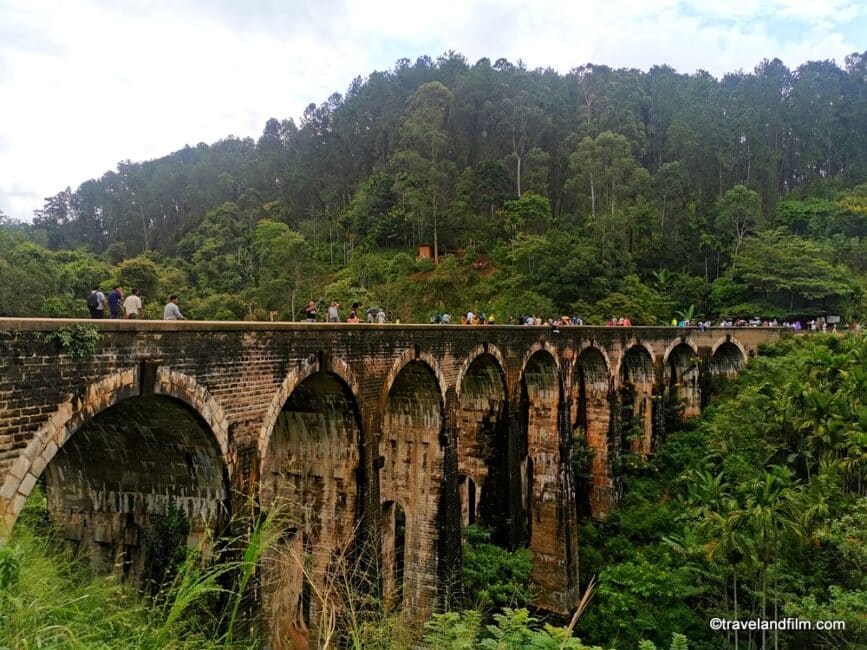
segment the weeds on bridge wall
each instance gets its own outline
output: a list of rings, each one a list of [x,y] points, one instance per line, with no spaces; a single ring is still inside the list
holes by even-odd
[[[101,335],[95,327],[76,324],[69,327],[63,327],[55,331],[41,334],[40,339],[47,343],[52,343],[65,354],[73,358],[81,358],[91,355],[96,351]]]

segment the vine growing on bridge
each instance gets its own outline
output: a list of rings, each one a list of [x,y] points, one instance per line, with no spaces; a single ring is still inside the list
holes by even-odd
[[[52,343],[61,349],[64,354],[73,358],[82,358],[94,354],[102,335],[95,327],[76,324],[70,327],[63,327],[53,332],[43,334],[41,338],[44,342]]]

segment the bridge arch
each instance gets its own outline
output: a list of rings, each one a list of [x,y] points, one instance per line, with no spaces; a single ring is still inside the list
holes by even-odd
[[[663,364],[667,364],[669,361],[672,354],[677,348],[686,347],[690,349],[693,353],[693,356],[698,356],[698,350],[696,345],[692,338],[688,336],[681,336],[674,339],[666,348],[663,354]]]
[[[611,421],[611,405],[609,396],[613,383],[610,371],[610,361],[605,349],[589,343],[582,347],[574,364],[572,375],[572,402],[574,409],[572,416],[572,438],[573,452],[582,452],[589,461],[576,476],[576,500],[579,517],[605,514],[613,505],[613,485],[608,458],[609,433]]]
[[[635,355],[646,354],[649,361],[649,368],[652,375],[656,364],[657,356],[652,346],[646,342],[630,339],[622,348],[613,369],[612,375],[619,379],[623,377],[625,373],[630,372],[630,368],[634,369],[636,366]],[[646,365],[642,362],[638,364],[643,367]],[[626,355],[631,355],[628,359]]]
[[[477,358],[483,355],[492,356],[503,376],[505,385],[505,373],[506,365],[504,356],[502,352],[497,346],[487,343],[483,343],[472,348],[463,362],[457,375],[456,386],[456,392],[458,400],[460,400],[464,383],[464,379],[471,365],[475,362]]]
[[[554,346],[539,344],[528,355],[520,379],[517,412],[517,438],[511,443],[512,499],[513,543],[526,545],[532,553],[533,563],[531,577],[540,594],[538,603],[548,607],[562,609],[564,600],[572,596],[560,596],[567,584],[576,584],[577,559],[573,533],[575,522],[574,484],[564,452],[568,434],[568,418],[564,380]],[[559,531],[553,538],[550,531]]]
[[[267,459],[269,445],[273,430],[279,416],[288,398],[299,384],[315,373],[323,370],[335,375],[345,384],[354,396],[361,395],[360,383],[351,368],[344,360],[323,355],[312,354],[302,361],[289,371],[283,380],[280,387],[271,400],[264,417],[259,431],[257,444],[260,466],[264,466]]]
[[[712,352],[710,362],[710,372],[713,377],[734,377],[744,366],[748,358],[747,352],[741,343],[728,334],[724,339],[717,341],[712,348]]]
[[[220,465],[224,469],[226,482],[230,478],[233,467],[229,446],[228,419],[222,407],[195,378],[167,367],[159,367],[153,398],[144,398],[139,381],[139,369],[135,367],[120,370],[89,384],[79,396],[72,396],[60,404],[48,420],[36,433],[13,465],[0,492],[0,540],[9,535],[26,500],[39,478],[49,465],[79,431],[99,416],[131,400],[142,399],[174,400],[185,408],[194,419],[202,422],[208,430],[207,434],[216,449]]]
[[[501,353],[494,346],[482,345],[474,349],[459,372],[456,386],[457,402],[457,450],[462,519],[463,525],[478,522],[491,529],[493,542],[503,545],[509,544],[507,523],[509,516],[508,487],[508,406],[506,380]]]
[[[656,358],[651,347],[645,343],[634,341],[625,347],[619,359],[617,374],[621,407],[621,428],[626,427],[626,436],[636,436],[630,441],[623,439],[622,446],[645,456],[652,448],[653,421],[654,409],[653,403],[654,393]]]
[[[445,540],[438,525],[441,514],[445,466],[445,386],[441,375],[427,357],[411,350],[395,365],[384,388],[385,398],[381,413],[380,462],[379,477],[380,503],[400,502],[405,519],[405,565],[408,569],[405,574],[399,605],[423,612],[431,608],[436,600]],[[384,561],[382,567],[384,588],[398,584],[394,563]],[[383,561],[389,554],[387,536],[381,550]],[[393,598],[398,594],[386,593],[386,598]]]
[[[701,388],[698,350],[692,341],[686,337],[681,337],[670,344],[665,353],[663,360],[663,387],[666,399],[676,398],[681,401],[683,417],[695,417],[701,412]]]
[[[444,407],[448,390],[448,383],[437,359],[432,354],[413,348],[404,351],[392,365],[386,377],[381,390],[377,414],[380,419],[385,412],[390,393],[398,377],[406,366],[414,362],[424,364],[434,376],[441,402]]]
[[[264,559],[270,579],[263,589],[263,603],[272,627],[271,636],[277,640],[319,634],[318,619],[324,603],[310,594],[328,594],[329,571],[350,571],[345,563],[356,545],[357,517],[366,487],[362,456],[362,420],[356,393],[350,384],[352,377],[345,364],[313,355],[289,372],[277,394],[277,399],[286,396],[276,415],[269,410],[265,425],[274,422],[264,434],[259,493],[263,508],[275,511],[292,529],[280,547],[270,550]]]

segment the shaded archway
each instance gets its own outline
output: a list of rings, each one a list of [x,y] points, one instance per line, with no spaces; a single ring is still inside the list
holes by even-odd
[[[614,492],[608,456],[609,433],[611,422],[611,405],[609,397],[611,382],[607,360],[603,352],[595,347],[588,347],[581,352],[574,367],[573,386],[573,403],[575,407],[573,419],[573,469],[576,475],[576,499],[579,517],[593,515],[603,515],[613,507]]]
[[[620,382],[621,420],[620,424],[623,448],[644,455],[652,451],[653,413],[653,395],[654,381],[653,360],[647,349],[640,345],[633,345],[624,353],[620,363],[619,378]]]
[[[699,362],[697,351],[685,342],[680,342],[669,351],[664,364],[664,385],[667,408],[677,408],[680,412],[675,415],[685,418],[691,418],[699,415],[701,411],[701,392]],[[666,424],[666,431],[670,427]]]
[[[463,524],[478,523],[492,530],[492,542],[507,546],[509,513],[508,490],[508,433],[505,377],[496,358],[486,353],[476,357],[468,367],[461,380],[458,416],[458,472],[464,479],[460,486]]]
[[[321,632],[317,623],[324,608],[337,613],[341,594],[334,588],[336,575],[350,576],[355,568],[352,564],[360,492],[364,481],[359,475],[361,436],[360,418],[356,399],[344,380],[333,372],[321,370],[309,375],[293,389],[277,417],[268,444],[261,472],[260,496],[264,509],[278,508],[282,522],[289,532],[282,547],[273,549],[264,560],[263,603],[268,614],[270,640],[277,643],[309,634],[314,637]]]
[[[443,398],[435,371],[424,361],[411,360],[400,369],[388,390],[382,421],[381,453],[383,462],[379,477],[380,499],[383,503],[391,501],[403,504],[406,524],[402,603],[404,607],[423,616],[436,601],[442,540],[438,529],[443,484],[444,440]],[[383,586],[397,585],[393,562],[383,562]]]
[[[715,378],[734,378],[743,367],[746,361],[743,351],[736,344],[728,339],[717,346],[712,355],[710,366],[711,375]]]
[[[208,551],[212,540],[229,519],[228,475],[221,450],[210,428],[195,410],[177,399],[156,395],[122,400],[83,422],[47,464],[44,475],[49,517],[60,536],[79,545],[86,553],[94,570],[107,573],[117,567],[140,581],[158,581],[164,578],[165,565],[153,556],[153,549],[183,543]]]
[[[460,495],[461,507],[461,526],[464,527],[476,524],[478,520],[478,498],[476,485],[472,478],[466,475],[462,474],[458,476],[458,487]]]
[[[382,541],[383,593],[389,604],[402,603],[404,591],[404,580],[406,560],[406,514],[401,504],[396,501],[383,502],[381,511]]]

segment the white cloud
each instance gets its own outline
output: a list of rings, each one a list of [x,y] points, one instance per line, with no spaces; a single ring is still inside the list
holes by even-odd
[[[434,4],[390,0],[303,2],[207,0],[154,0],[120,4],[107,0],[0,0],[0,211],[26,219],[45,197],[112,169],[120,159],[142,160],[164,155],[188,143],[211,142],[230,134],[257,137],[268,117],[298,117],[309,102],[321,103],[333,92],[343,92],[353,77],[392,66],[398,57],[437,56],[450,48],[464,54],[471,63],[482,57],[521,59],[530,67],[553,67],[562,72],[587,62],[647,69],[654,64],[668,63],[684,73],[703,68],[717,75],[740,69],[751,70],[762,58],[778,56],[793,68],[808,59],[842,58],[862,44],[846,42],[842,26],[865,17],[858,1],[748,0],[725,4],[716,0],[639,2],[597,0],[567,3],[548,0],[442,1]]]

